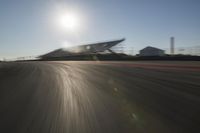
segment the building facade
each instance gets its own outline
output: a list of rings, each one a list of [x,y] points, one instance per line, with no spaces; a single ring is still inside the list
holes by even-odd
[[[141,50],[140,49],[139,55],[142,56],[164,56],[165,55],[165,51],[161,49],[149,46],[145,48]]]

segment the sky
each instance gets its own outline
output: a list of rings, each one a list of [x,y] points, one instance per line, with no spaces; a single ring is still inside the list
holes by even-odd
[[[150,45],[160,48],[169,48],[169,37],[174,36],[176,41],[175,46],[178,47],[188,47],[200,45],[200,0],[0,0],[0,58],[11,58],[23,56],[37,56],[56,49],[67,46],[71,46],[96,42],[106,41],[124,38],[127,40],[123,43],[126,49],[130,49],[138,50]],[[75,30],[59,26],[58,22],[59,18],[58,16],[63,14],[70,11],[72,14],[76,14],[76,18],[78,18],[78,25]]]

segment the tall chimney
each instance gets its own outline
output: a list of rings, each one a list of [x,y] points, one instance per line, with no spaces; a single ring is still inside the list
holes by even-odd
[[[174,37],[171,37],[170,40],[170,52],[173,56],[174,52],[174,41],[175,41]]]

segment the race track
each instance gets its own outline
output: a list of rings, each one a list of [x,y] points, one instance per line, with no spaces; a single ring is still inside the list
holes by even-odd
[[[69,62],[65,61],[61,62],[44,62],[14,62],[0,63],[0,133],[172,133],[193,132],[200,131],[200,62],[119,62],[99,62],[73,61]]]

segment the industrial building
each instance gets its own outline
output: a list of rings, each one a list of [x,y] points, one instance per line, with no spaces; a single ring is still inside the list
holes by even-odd
[[[139,55],[142,56],[164,56],[165,55],[165,51],[161,49],[149,46],[147,47],[143,48],[145,49],[140,50]]]

